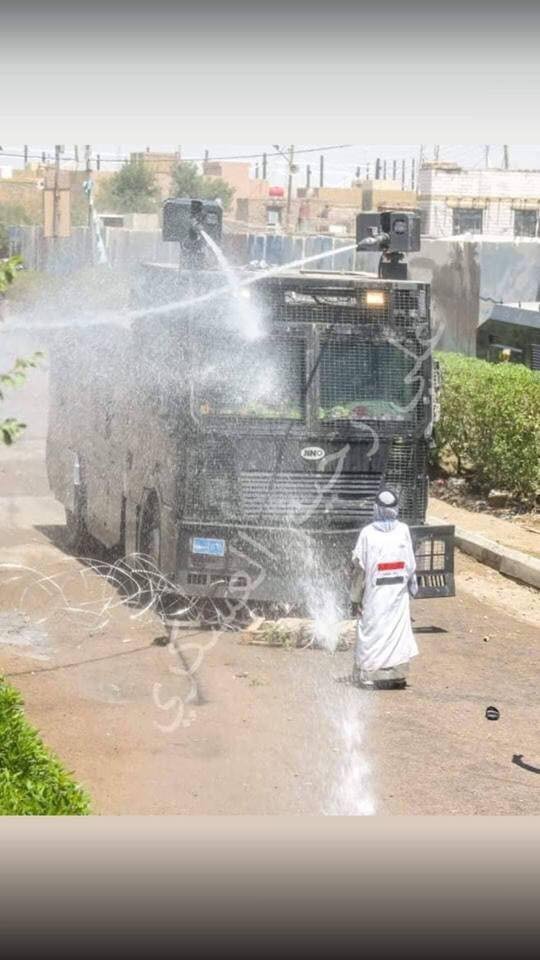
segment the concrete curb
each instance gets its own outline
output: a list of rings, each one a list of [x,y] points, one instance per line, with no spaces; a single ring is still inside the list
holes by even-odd
[[[514,550],[489,539],[479,534],[471,532],[457,526],[455,526],[455,543],[458,548],[483,563],[490,566],[505,575],[540,590],[540,560],[522,552]],[[434,525],[444,523],[431,515],[429,522]]]

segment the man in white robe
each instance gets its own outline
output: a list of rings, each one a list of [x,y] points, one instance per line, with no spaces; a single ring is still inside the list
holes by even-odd
[[[353,552],[353,560],[360,588],[359,600],[361,607],[358,620],[353,679],[359,686],[374,688],[405,687],[409,660],[417,654],[418,650],[412,630],[410,614],[410,599],[417,591],[415,556],[408,526],[398,520],[398,500],[391,490],[382,490],[376,498],[373,522],[362,529]]]

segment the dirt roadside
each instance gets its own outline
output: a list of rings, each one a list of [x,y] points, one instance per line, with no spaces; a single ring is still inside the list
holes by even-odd
[[[350,670],[351,654],[283,650],[239,645],[237,636],[195,632],[184,637],[186,659],[203,656],[197,675],[199,702],[190,701],[191,686],[171,648],[153,645],[163,628],[153,616],[137,619],[131,610],[119,605],[102,618],[96,614],[110,598],[104,579],[62,551],[62,510],[44,492],[42,449],[32,437],[0,458],[0,516],[3,568],[0,572],[0,668],[25,696],[27,712],[46,740],[91,792],[95,813],[260,813],[501,814],[538,813],[540,796],[537,776],[511,762],[516,754],[537,767],[540,707],[538,703],[540,600],[537,593],[507,580],[469,558],[458,556],[457,599],[414,603],[413,609],[420,653],[412,668],[411,686],[404,692],[363,693],[335,681]],[[25,565],[37,573],[24,573],[25,590],[8,564]],[[486,721],[485,708],[493,703],[502,712],[499,722]],[[62,587],[51,596],[43,587],[43,578]]]
[[[479,512],[456,506],[442,499],[430,497],[429,513],[439,521],[460,527],[469,532],[479,534],[499,544],[540,559],[540,528],[536,529],[532,519],[522,523],[517,519],[513,520],[506,520],[485,512]]]

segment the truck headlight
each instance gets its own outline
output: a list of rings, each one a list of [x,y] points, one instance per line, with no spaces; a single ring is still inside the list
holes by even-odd
[[[367,290],[365,301],[367,306],[385,306],[385,295],[383,291],[379,290]]]

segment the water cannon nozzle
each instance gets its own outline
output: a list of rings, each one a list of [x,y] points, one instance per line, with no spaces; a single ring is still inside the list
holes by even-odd
[[[415,212],[394,210],[390,211],[367,213],[359,213],[356,218],[356,238],[358,250],[378,249],[390,253],[406,253],[420,250],[420,216]]]
[[[183,243],[200,239],[202,230],[217,243],[221,243],[223,211],[222,205],[216,201],[191,198],[172,198],[165,201],[163,205],[163,221],[162,234],[163,240]]]

